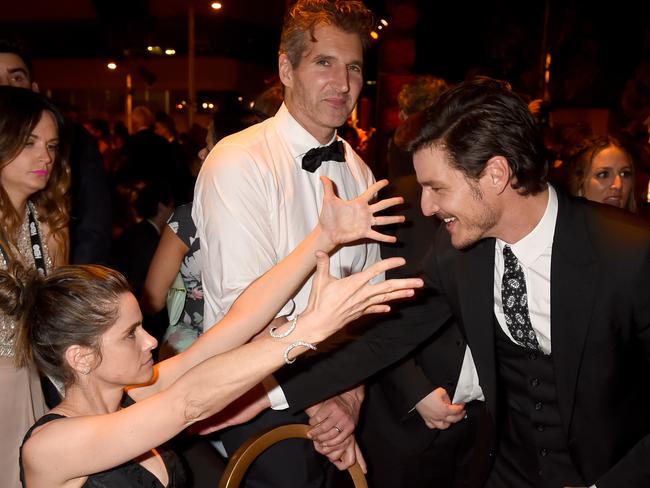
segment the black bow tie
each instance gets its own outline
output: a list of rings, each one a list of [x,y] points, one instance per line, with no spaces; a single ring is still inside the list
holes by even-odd
[[[342,141],[336,141],[329,145],[311,149],[302,157],[302,168],[307,171],[314,173],[313,172],[320,167],[323,161],[334,161],[345,162],[345,149]]]

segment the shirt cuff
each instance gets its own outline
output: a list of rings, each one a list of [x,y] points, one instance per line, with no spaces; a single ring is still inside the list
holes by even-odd
[[[289,408],[289,405],[282,389],[272,375],[268,375],[262,382],[262,385],[265,390],[271,406],[271,409],[276,410],[285,410]]]
[[[452,403],[468,403],[474,400],[486,401],[479,381],[476,368],[470,348],[466,346],[464,357],[455,392],[453,396]]]

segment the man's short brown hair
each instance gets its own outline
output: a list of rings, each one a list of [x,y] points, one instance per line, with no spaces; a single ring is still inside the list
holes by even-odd
[[[374,21],[372,12],[359,0],[298,0],[286,13],[284,20],[280,43],[279,53],[287,55],[293,67],[297,67],[307,46],[307,34],[311,42],[317,42],[314,33],[316,26],[321,24],[330,25],[346,32],[358,34],[365,50],[370,42],[370,34]]]

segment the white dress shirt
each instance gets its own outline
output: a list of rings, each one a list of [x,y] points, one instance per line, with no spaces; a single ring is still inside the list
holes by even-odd
[[[335,183],[339,196],[343,199],[355,198],[374,183],[372,172],[345,141],[346,162],[325,161],[313,174],[301,168],[302,156],[310,149],[322,145],[289,114],[284,104],[274,117],[220,141],[209,154],[201,170],[196,184],[193,214],[201,244],[204,262],[203,285],[205,301],[204,329],[208,329],[223,317],[239,294],[252,282],[291,252],[318,223],[323,197],[323,188],[318,176],[325,175]],[[344,277],[361,270],[381,259],[377,243],[363,243],[352,246],[344,246],[331,257],[331,273],[337,277]],[[298,314],[306,307],[311,286],[311,279],[285,305],[277,316]]]
[[[275,116],[245,130],[224,138],[210,152],[199,174],[195,190],[193,216],[201,243],[203,262],[203,286],[205,303],[204,330],[208,329],[221,319],[241,292],[251,283],[292,251],[318,223],[324,192],[319,176],[325,175],[334,182],[339,196],[343,199],[355,198],[375,182],[372,172],[344,140],[346,162],[325,161],[313,174],[301,168],[302,157],[308,150],[322,145],[294,119],[284,104]],[[362,243],[343,247],[331,256],[331,274],[340,278],[362,270],[380,259],[378,243]],[[291,317],[307,306],[312,277],[284,306],[278,315]]]
[[[546,354],[551,353],[550,298],[551,255],[558,208],[557,195],[553,187],[549,185],[549,196],[546,209],[541,219],[532,231],[516,243],[510,244],[511,249],[521,265],[526,283],[531,324],[537,336],[541,350]],[[456,390],[453,399],[454,403],[468,402],[472,400],[485,400],[480,386],[476,369],[469,347],[467,347]],[[494,312],[501,329],[515,343],[505,321],[501,296],[502,280],[504,267],[503,248],[507,243],[496,238],[495,251],[494,284]]]

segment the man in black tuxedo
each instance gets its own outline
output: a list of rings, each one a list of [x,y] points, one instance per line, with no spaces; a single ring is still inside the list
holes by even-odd
[[[469,381],[484,394],[493,425],[485,437],[490,447],[485,454],[494,461],[486,487],[545,487],[584,486],[611,487],[650,486],[650,425],[645,382],[650,344],[650,228],[641,220],[612,208],[565,196],[546,183],[545,151],[539,130],[525,103],[503,83],[488,78],[465,82],[445,94],[419,119],[417,135],[411,143],[416,172],[422,188],[422,211],[443,220],[443,227],[433,237],[433,250],[426,264],[425,275],[431,293],[425,301],[403,308],[404,317],[382,322],[329,357],[310,364],[310,372],[292,376],[288,367],[280,383],[292,409],[300,408],[344,388],[405,355],[452,319],[458,324],[473,353],[476,375],[469,375]]]

